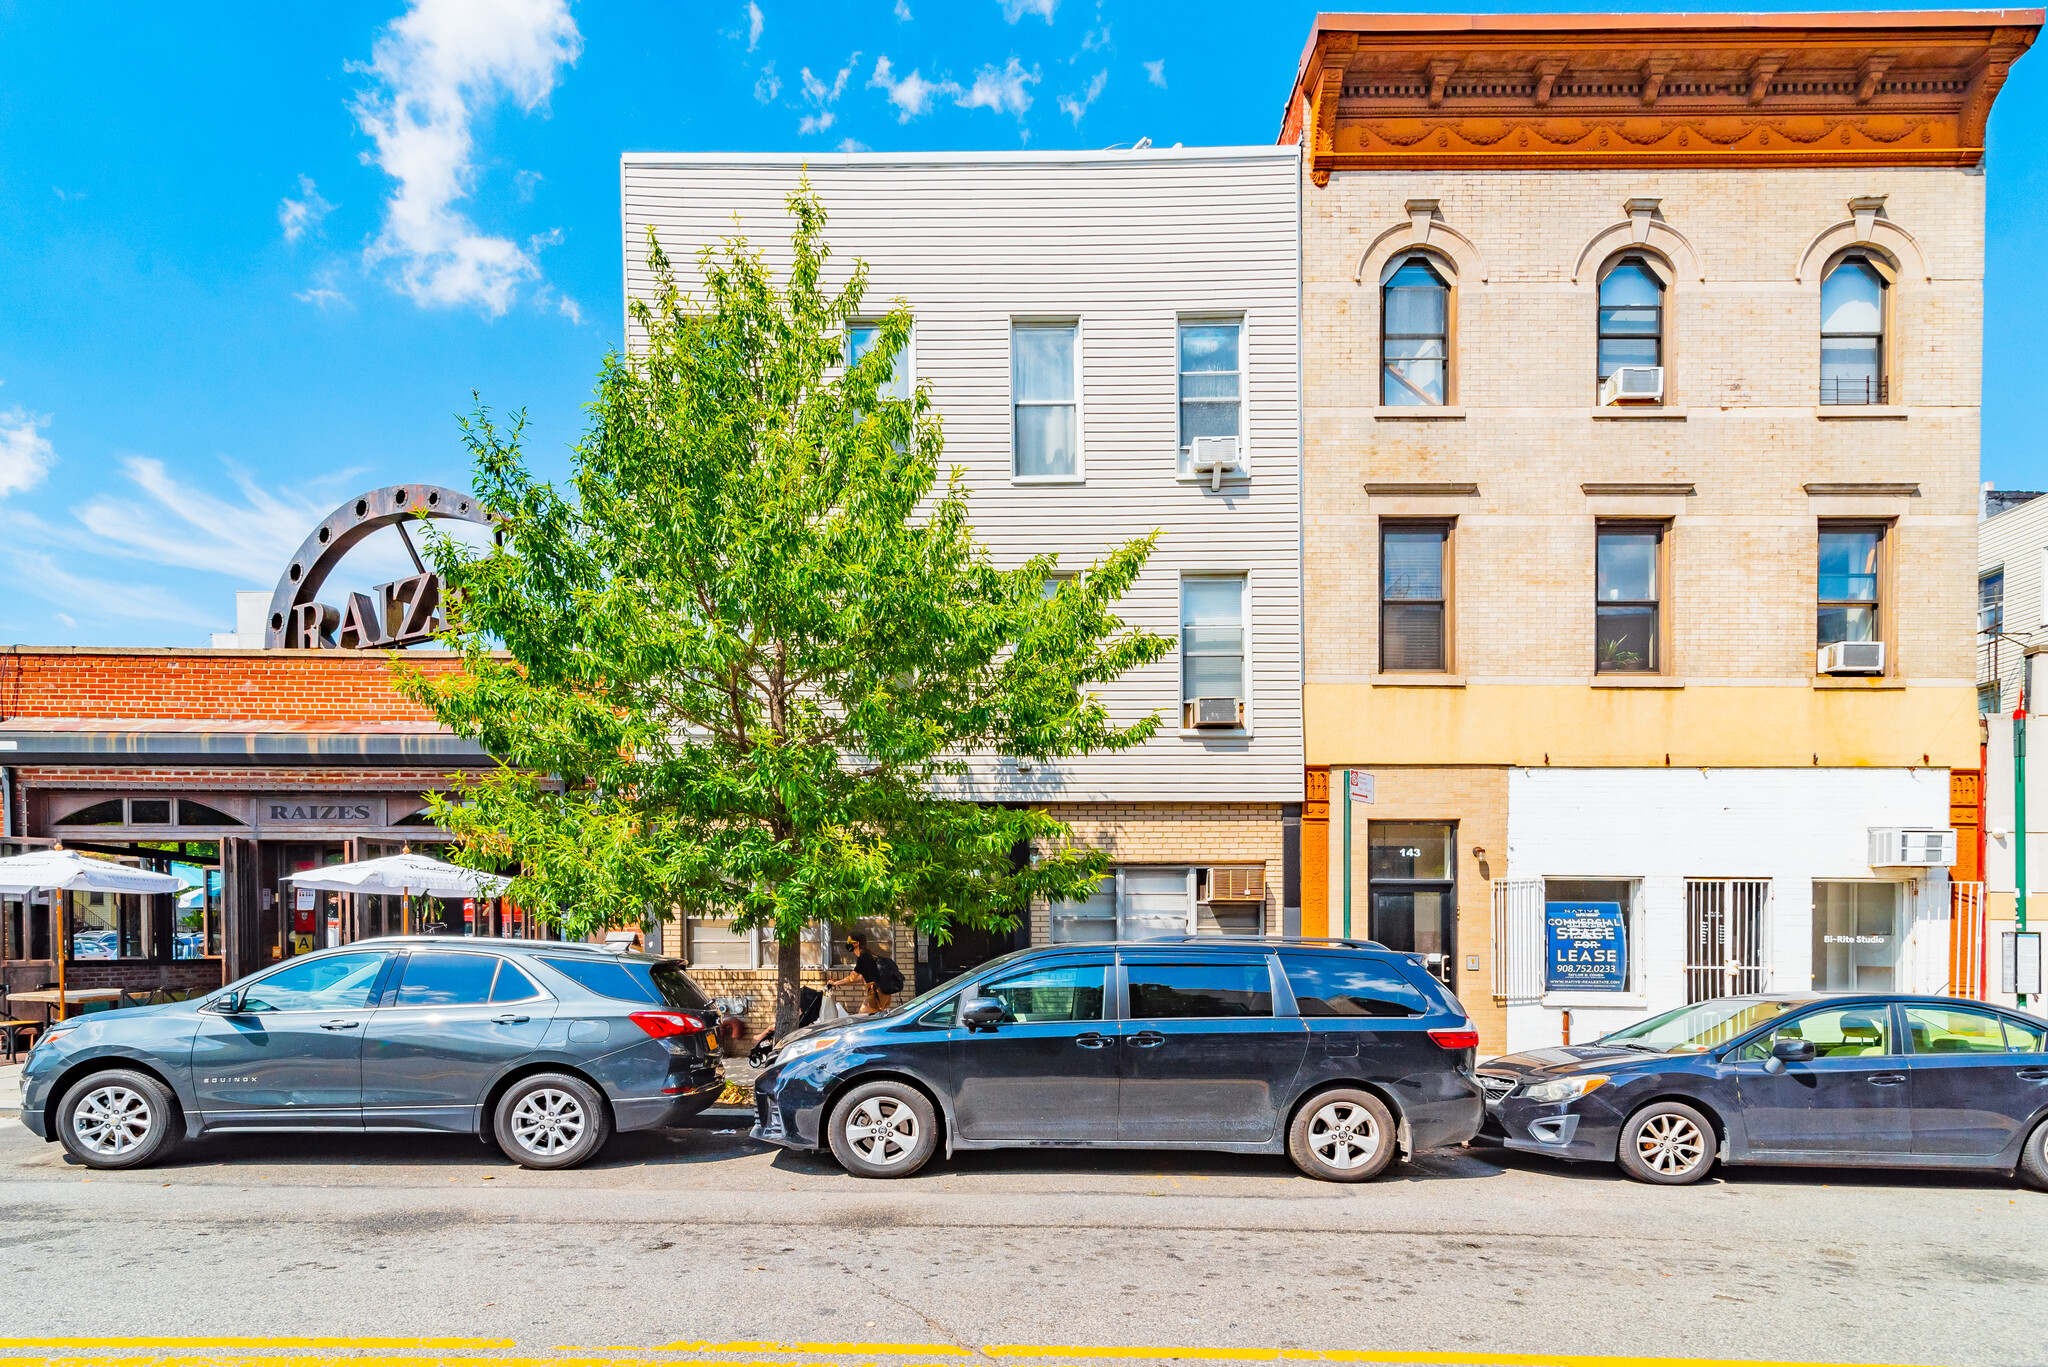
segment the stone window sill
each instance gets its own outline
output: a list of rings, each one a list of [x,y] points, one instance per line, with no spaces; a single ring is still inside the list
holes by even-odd
[[[1682,421],[1687,418],[1687,410],[1681,407],[1654,405],[1609,405],[1596,407],[1590,411],[1594,420],[1653,420]]]
[[[1592,676],[1588,685],[1597,688],[1630,689],[1683,689],[1686,685],[1686,680],[1679,677],[1654,674],[1640,674],[1605,673]]]
[[[1374,409],[1373,414],[1376,421],[1463,421],[1467,415],[1463,407],[1418,405],[1414,406],[1382,406]]]
[[[1909,411],[1904,406],[1888,405],[1818,405],[1815,410],[1815,416],[1822,420],[1906,420]]]
[[[1371,675],[1371,685],[1375,687],[1419,687],[1462,688],[1466,686],[1466,679],[1460,675],[1432,673],[1382,672]]]

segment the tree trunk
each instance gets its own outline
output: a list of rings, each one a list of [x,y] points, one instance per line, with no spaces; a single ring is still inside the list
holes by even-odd
[[[786,1039],[797,1027],[801,1011],[801,938],[777,941],[777,968],[775,1029],[777,1040]]]

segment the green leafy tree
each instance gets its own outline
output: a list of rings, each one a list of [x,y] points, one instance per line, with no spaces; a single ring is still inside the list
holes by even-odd
[[[606,358],[568,494],[532,476],[520,451],[520,424],[501,431],[483,411],[464,425],[480,499],[504,518],[494,548],[431,538],[451,603],[446,640],[461,668],[436,675],[398,665],[402,689],[502,761],[435,802],[435,818],[459,836],[457,857],[477,867],[520,866],[509,894],[576,936],[680,912],[770,929],[778,946],[777,1027],[787,1030],[797,1014],[801,937],[811,925],[890,916],[946,941],[955,928],[1005,929],[1031,898],[1085,898],[1108,864],[1043,810],[961,800],[965,757],[989,753],[1043,760],[1132,747],[1156,732],[1158,716],[1117,724],[1088,688],[1163,657],[1172,641],[1125,626],[1114,609],[1151,552],[1152,536],[1128,542],[1048,595],[1054,556],[1000,570],[972,535],[962,471],[939,483],[942,430],[925,385],[905,400],[884,396],[913,319],[901,301],[880,321],[877,345],[847,365],[846,325],[861,313],[866,267],[829,289],[824,207],[806,182],[791,197],[793,263],[783,282],[737,237],[699,255],[707,297],[685,295],[650,230],[651,299],[631,304],[642,345]]]

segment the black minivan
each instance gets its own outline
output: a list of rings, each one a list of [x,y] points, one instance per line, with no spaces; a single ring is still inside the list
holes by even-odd
[[[866,1177],[907,1177],[939,1151],[1013,1147],[1132,1147],[1289,1154],[1303,1172],[1331,1181],[1364,1181],[1379,1174],[1397,1153],[1465,1143],[1483,1123],[1483,1094],[1473,1075],[1477,1036],[1463,1008],[1416,959],[1367,941],[1190,938],[1038,947],[998,958],[889,1012],[816,1026],[788,1038],[756,1082],[757,1138],[802,1151],[828,1148],[849,1172]]]

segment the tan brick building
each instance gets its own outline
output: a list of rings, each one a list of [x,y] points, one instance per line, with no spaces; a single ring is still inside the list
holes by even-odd
[[[1949,772],[1977,767],[1972,650],[1986,119],[2007,69],[2033,39],[2039,10],[1782,16],[1320,16],[1305,53],[1281,141],[1302,143],[1305,486],[1305,931],[1364,934],[1431,955],[1481,1024],[1485,1052],[1580,1037],[1689,1000],[1741,990],[1946,985],[1949,862],[1891,831],[1948,828]],[[1567,962],[1574,942],[1616,949],[1592,967]]]

